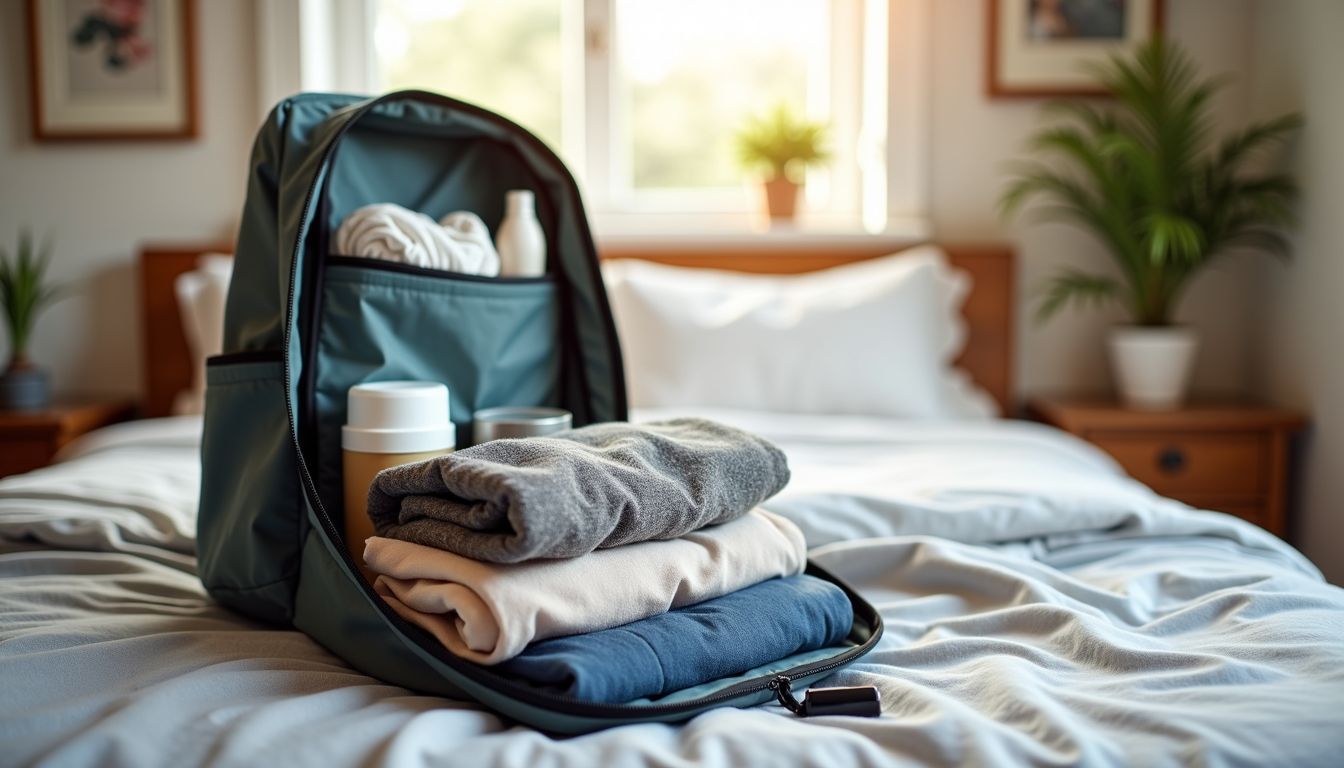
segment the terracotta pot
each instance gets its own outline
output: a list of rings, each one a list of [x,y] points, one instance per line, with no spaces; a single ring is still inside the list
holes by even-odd
[[[1167,410],[1177,408],[1184,402],[1198,345],[1198,337],[1194,330],[1181,326],[1153,327],[1120,326],[1111,330],[1110,351],[1121,398],[1129,407],[1150,410]]]
[[[791,220],[795,217],[798,195],[801,185],[781,176],[777,176],[763,183],[768,216],[773,220]]]

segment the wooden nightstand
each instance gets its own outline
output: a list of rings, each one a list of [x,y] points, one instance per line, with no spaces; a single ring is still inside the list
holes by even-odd
[[[1109,453],[1132,476],[1160,493],[1199,508],[1231,513],[1260,526],[1281,537],[1286,537],[1289,438],[1306,424],[1303,415],[1288,410],[1243,403],[1197,401],[1174,411],[1147,411],[1127,409],[1104,399],[1042,397],[1031,400],[1027,408],[1033,417],[1085,439]]]
[[[60,448],[77,437],[100,427],[130,418],[134,412],[134,403],[129,399],[119,398],[89,399],[58,401],[45,409],[36,411],[12,411],[0,410],[0,476],[24,472],[47,465]]]

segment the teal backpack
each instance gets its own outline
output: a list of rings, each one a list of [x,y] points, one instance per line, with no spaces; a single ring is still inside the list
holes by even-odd
[[[453,698],[472,698],[509,717],[551,732],[578,733],[626,723],[683,720],[714,706],[751,706],[776,697],[794,706],[790,685],[804,685],[866,654],[882,635],[879,615],[844,584],[856,611],[849,647],[798,655],[738,676],[646,701],[610,706],[553,695],[451,655],[432,636],[397,616],[360,577],[343,543],[340,437],[349,386],[368,381],[412,379],[447,383],[459,435],[469,435],[470,414],[479,409],[507,405],[557,406],[573,412],[575,426],[627,418],[620,350],[579,192],[565,166],[539,139],[499,115],[436,94],[408,91],[372,98],[307,93],[286,99],[272,111],[256,139],[227,303],[223,354],[208,361],[198,536],[199,571],[205,587],[218,602],[257,619],[301,630],[360,670],[396,685]],[[346,214],[371,202],[391,202],[438,217],[452,210],[472,210],[493,227],[501,220],[506,190],[533,189],[550,256],[546,275],[535,278],[485,278],[331,254],[329,237]],[[813,565],[808,573],[837,581]]]

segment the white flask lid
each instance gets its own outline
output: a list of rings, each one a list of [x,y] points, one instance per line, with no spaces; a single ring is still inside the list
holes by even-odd
[[[455,426],[450,419],[448,388],[443,383],[419,381],[385,381],[354,385],[348,392],[347,424],[342,427],[342,449],[367,453],[411,453],[453,449],[455,445]]]

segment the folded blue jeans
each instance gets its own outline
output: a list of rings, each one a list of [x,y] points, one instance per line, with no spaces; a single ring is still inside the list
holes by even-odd
[[[849,635],[854,613],[848,597],[837,585],[806,575],[769,580],[727,595],[606,630],[546,640],[532,644],[520,654],[495,669],[558,693],[593,702],[618,703],[659,695],[731,676],[797,653],[839,644]]]

